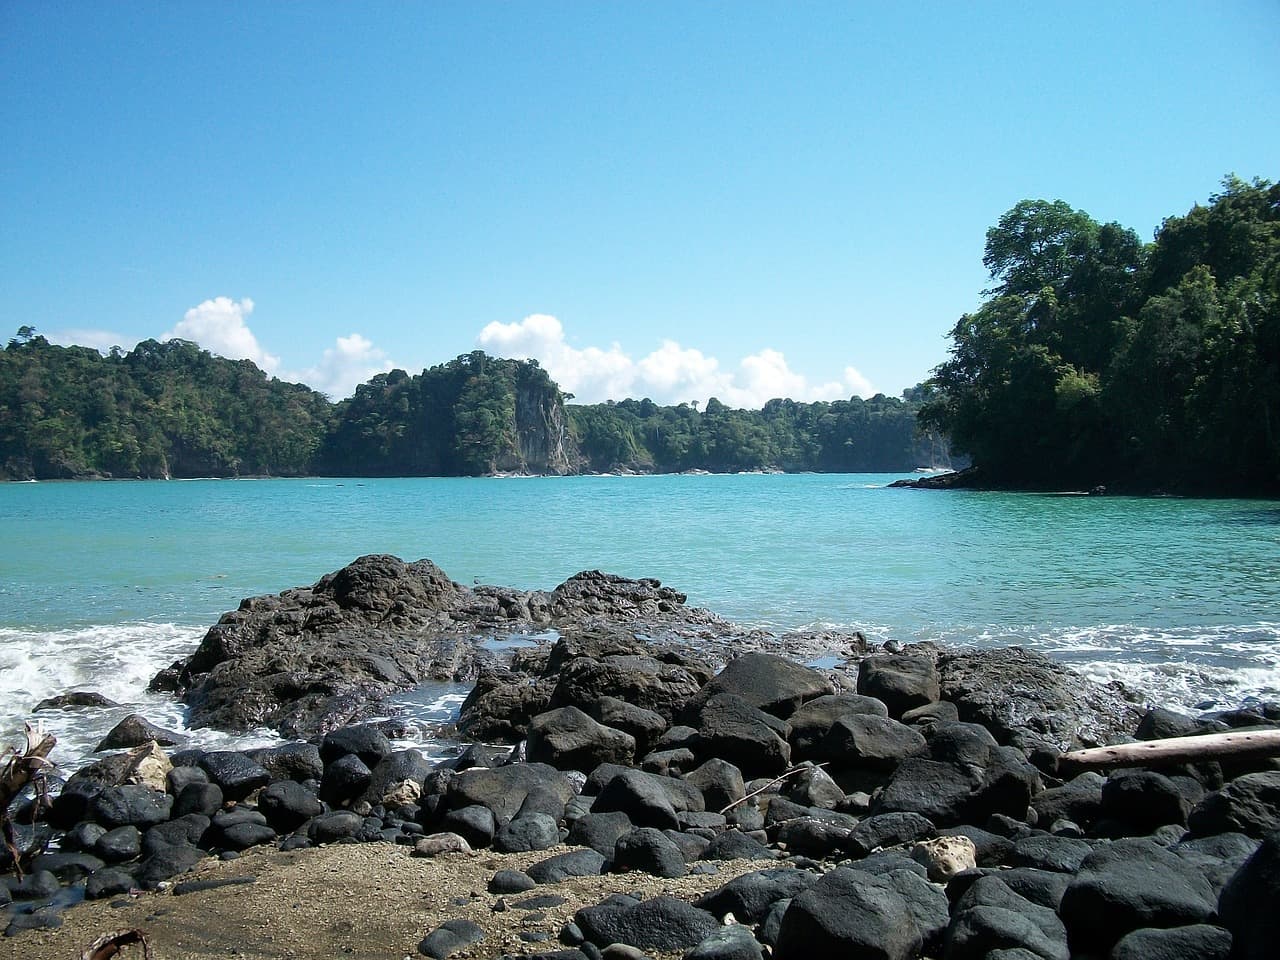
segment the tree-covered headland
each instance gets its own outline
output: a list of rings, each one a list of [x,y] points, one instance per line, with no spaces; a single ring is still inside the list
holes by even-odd
[[[378,375],[337,404],[307,387],[271,378],[249,361],[221,359],[185,340],[147,341],[128,352],[57,346],[24,326],[0,354],[0,478],[183,477],[266,475],[445,476],[516,472],[565,474],[588,471],[781,470],[855,471],[900,470],[947,460],[946,446],[937,435],[917,432],[918,390],[902,399],[884,397],[809,404],[774,399],[761,410],[733,410],[713,399],[700,411],[695,403],[661,407],[649,400],[574,406],[537,362],[492,358],[478,350],[411,376],[401,369]]]
[[[1110,486],[1120,489],[1280,495],[1280,185],[1231,177],[1208,203],[1164,221],[1152,243],[1142,243],[1133,231],[1114,223],[1103,224],[1061,201],[1023,200],[987,232],[984,260],[994,283],[979,309],[961,317],[951,332],[950,359],[933,372],[931,397],[921,412],[922,423],[949,436],[955,450],[971,455],[980,484],[1041,488]]]

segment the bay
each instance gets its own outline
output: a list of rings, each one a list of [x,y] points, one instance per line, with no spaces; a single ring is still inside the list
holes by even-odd
[[[1151,701],[1190,708],[1203,704],[1233,706],[1252,698],[1280,698],[1280,505],[1273,502],[890,490],[888,475],[706,475],[633,477],[338,479],[0,484],[0,732],[9,740],[38,699],[70,689],[96,689],[162,724],[183,727],[181,706],[143,690],[151,673],[192,649],[206,628],[243,597],[310,583],[365,552],[434,559],[454,580],[547,589],[584,568],[660,579],[729,619],[778,631],[803,627],[861,628],[870,639],[994,645],[1020,643],[1063,659],[1101,680],[1123,680]],[[63,741],[64,758],[88,750],[119,713],[41,713]],[[423,722],[447,717],[465,690],[430,690],[413,704]],[[255,738],[223,738],[201,731],[200,743],[254,742]]]

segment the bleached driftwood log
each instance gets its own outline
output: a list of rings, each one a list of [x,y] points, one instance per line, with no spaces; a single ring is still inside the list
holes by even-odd
[[[1136,766],[1149,766],[1172,763],[1205,761],[1232,758],[1280,756],[1280,730],[1252,730],[1136,742],[1074,751],[1062,755],[1059,759],[1059,770],[1081,770]]]

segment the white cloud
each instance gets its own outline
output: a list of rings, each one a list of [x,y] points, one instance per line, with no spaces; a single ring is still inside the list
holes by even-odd
[[[844,373],[844,382],[850,393],[865,399],[872,397],[878,392],[871,382],[854,366],[846,366]]]
[[[377,375],[391,370],[394,366],[385,352],[359,333],[354,332],[349,336],[336,338],[335,346],[325,350],[319,364],[299,373],[289,375],[288,379],[301,381],[337,400],[352,395],[357,386]]]
[[[491,322],[482,329],[477,339],[479,347],[495,355],[516,359],[537,359],[564,391],[571,393],[581,402],[598,402],[611,398],[617,399],[628,396],[636,374],[635,365],[616,342],[607,349],[592,347],[580,350],[566,343],[562,325],[556,317],[543,314],[533,314],[518,322],[508,323]]]
[[[280,359],[263,349],[245,322],[245,318],[254,310],[254,302],[248,297],[235,301],[227,297],[216,297],[186,311],[182,321],[161,337],[162,341],[178,338],[194,341],[210,352],[232,359],[249,359],[269,374],[274,374],[280,366]]]
[[[701,404],[713,395],[730,407],[758,408],[772,398],[787,398],[804,401],[843,399],[853,394],[868,396],[875,392],[867,380],[853,365],[845,368],[843,380],[811,384],[806,376],[790,368],[782,352],[768,347],[741,359],[737,371],[724,369],[717,358],[667,339],[655,350],[636,362],[616,342],[606,349],[595,347],[577,348],[567,343],[563,326],[555,316],[535,314],[513,323],[492,322],[481,329],[476,344],[494,355],[520,359],[536,358],[563,390],[574,394],[578,402],[591,403],[612,399],[647,397],[663,405],[696,400]]]
[[[131,350],[138,339],[107,330],[84,328],[72,328],[51,333],[46,338],[52,343],[60,345],[74,345],[87,346],[105,353],[116,345],[126,351]]]

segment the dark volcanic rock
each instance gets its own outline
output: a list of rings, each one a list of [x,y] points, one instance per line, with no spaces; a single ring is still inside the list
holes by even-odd
[[[813,885],[819,876],[809,871],[783,867],[743,874],[697,900],[694,904],[720,918],[731,912],[740,923],[756,923],[764,918],[772,904],[784,899],[790,900]]]
[[[468,588],[453,582],[429,559],[408,563],[389,555],[369,555],[319,579],[314,585],[244,600],[238,610],[225,614],[207,633],[194,654],[155,677],[152,689],[177,689],[191,708],[191,725],[243,731],[264,725],[305,740],[369,715],[385,695],[430,679],[461,680],[476,677],[481,657],[475,639],[487,634],[553,627],[565,631],[602,621],[613,624],[642,623],[646,632],[724,630],[728,626],[712,614],[684,606],[685,596],[652,580],[632,580],[591,571],[577,575],[550,592],[523,592],[497,587]],[[560,671],[566,700],[552,705],[591,704],[607,693],[647,708],[662,710],[626,689],[600,691],[593,697],[580,697],[593,686],[584,676],[593,670],[586,664]],[[660,686],[669,711],[691,696],[708,676],[686,675],[682,686],[664,664],[640,687]]]
[[[141,785],[126,785],[107,787],[96,796],[93,802],[94,820],[109,828],[124,826],[147,827],[169,820],[174,798]]]
[[[270,826],[280,833],[287,833],[296,829],[308,820],[321,814],[324,808],[317,795],[296,781],[281,780],[272,783],[262,790],[258,798],[258,808]]]
[[[1032,902],[1014,892],[996,874],[978,879],[956,904],[946,936],[946,960],[978,960],[995,955],[994,951],[1021,949],[1042,960],[1067,960],[1069,953],[1066,930],[1054,910]]]
[[[573,788],[559,770],[542,763],[521,763],[495,768],[472,768],[458,773],[449,783],[445,799],[448,806],[454,808],[475,804],[483,805],[492,811],[499,823],[506,823],[516,816],[529,796],[542,791],[552,792],[564,804],[574,795]]]
[[[889,718],[859,714],[840,718],[834,723],[818,747],[820,757],[840,767],[892,771],[906,758],[923,752],[927,743],[918,731]]]
[[[730,661],[723,670],[705,685],[699,695],[693,711],[703,702],[720,693],[731,693],[751,706],[782,719],[788,719],[804,702],[835,693],[830,683],[820,672],[772,654],[762,653],[747,653]]]
[[[585,848],[557,855],[535,863],[526,869],[526,873],[539,884],[558,883],[570,877],[600,876],[606,862],[605,856],[593,849]]]
[[[616,895],[595,906],[583,908],[576,913],[574,920],[588,941],[602,947],[615,943],[623,943],[644,950],[674,952],[691,948],[718,930],[719,925],[715,917],[705,911],[672,897],[664,896],[641,902],[623,895]]]
[[[840,718],[860,714],[888,717],[888,709],[882,701],[857,694],[836,694],[816,698],[805,703],[787,719],[791,729],[790,739],[796,760],[817,759],[816,749],[836,721]]]
[[[613,856],[614,869],[618,871],[639,870],[658,877],[673,878],[684,876],[688,871],[684,858],[675,843],[660,830],[649,826],[632,830],[617,839]]]
[[[1226,885],[1219,899],[1218,908],[1223,925],[1231,932],[1234,942],[1235,956],[1240,960],[1262,960],[1273,957],[1280,939],[1280,910],[1276,909],[1280,886],[1280,831],[1269,835]]]
[[[1101,847],[1086,857],[1063,897],[1060,914],[1069,932],[1073,952],[1106,951],[1128,932],[1145,927],[1172,927],[1204,922],[1213,915],[1216,904],[1213,889],[1194,866],[1147,839],[1126,839]]]
[[[1121,688],[1097,684],[1042,655],[1016,646],[986,650],[956,650],[940,652],[937,660],[942,698],[955,703],[962,720],[979,723],[988,728],[1000,742],[1008,742],[1017,734],[1029,731],[1064,751],[1075,748],[1098,746],[1119,741],[1138,725],[1139,711]]]
[[[883,701],[892,716],[900,717],[906,711],[936,702],[940,697],[938,670],[931,656],[904,653],[870,656],[860,662],[857,683],[857,693]]]
[[[36,712],[54,709],[112,708],[120,705],[95,691],[74,691],[43,699],[32,708],[32,712]]]
[[[153,740],[162,746],[171,746],[186,741],[182,735],[158,727],[136,713],[131,713],[115,725],[95,748],[95,752],[139,746]]]
[[[910,960],[920,955],[925,938],[906,899],[887,878],[838,867],[795,898],[783,917],[774,956],[778,960],[810,960],[817,957],[860,956],[880,958],[884,960]],[[938,892],[942,908],[945,913],[945,898]]]
[[[1240,832],[1259,839],[1280,828],[1280,771],[1269,771],[1244,775],[1235,779],[1221,789],[1204,797],[1191,813],[1188,822],[1191,833],[1200,836],[1229,832]]]
[[[631,735],[599,723],[577,707],[567,706],[538,715],[529,724],[527,735],[528,760],[549,764],[560,769],[590,770],[602,763],[629,764],[635,759],[636,739]]]
[[[1126,935],[1111,952],[1111,960],[1227,960],[1232,954],[1232,935],[1223,928],[1206,924],[1201,924],[1171,929],[1141,929]],[[1249,955],[1240,954],[1242,960]]]
[[[236,751],[217,751],[204,754],[199,764],[207,773],[211,782],[219,786],[227,800],[235,801],[243,799],[253,792],[270,782],[270,773],[244,754]]]

